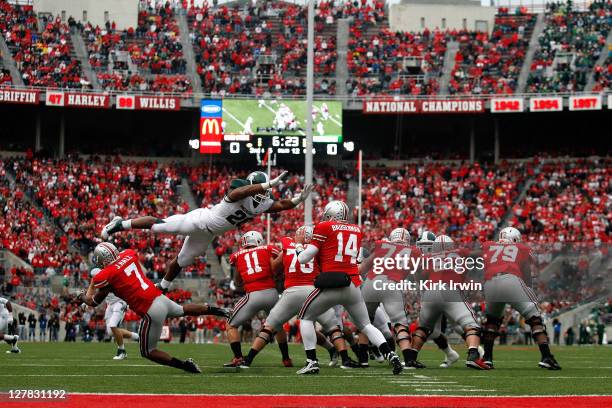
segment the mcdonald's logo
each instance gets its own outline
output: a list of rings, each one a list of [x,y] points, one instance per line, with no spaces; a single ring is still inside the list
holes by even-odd
[[[219,118],[201,118],[201,135],[221,135],[221,126]]]

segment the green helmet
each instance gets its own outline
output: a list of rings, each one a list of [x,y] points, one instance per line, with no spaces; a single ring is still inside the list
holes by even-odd
[[[419,238],[416,243],[416,246],[424,252],[422,253],[428,253],[432,251],[433,244],[436,238],[435,234],[429,231],[423,231],[423,232]]]
[[[267,174],[261,171],[256,171],[251,173],[246,177],[246,181],[251,185],[267,183],[270,180]],[[258,205],[270,198],[271,194],[271,189],[267,189],[263,194],[258,194],[253,197],[253,199]]]

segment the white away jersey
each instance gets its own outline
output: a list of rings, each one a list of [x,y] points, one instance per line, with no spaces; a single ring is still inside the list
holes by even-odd
[[[207,219],[202,220],[206,228],[213,234],[218,235],[222,233],[233,229],[247,222],[256,216],[265,212],[274,204],[274,199],[268,198],[259,204],[251,197],[247,197],[239,201],[231,202],[226,195],[222,201],[207,212]]]
[[[105,299],[105,302],[109,305],[122,301],[122,300],[111,292],[110,292]],[[90,274],[92,278],[100,272],[102,270],[99,268],[93,268],[90,273]]]
[[[8,315],[9,314],[8,310],[5,305],[9,302],[7,299],[0,297],[0,316]]]

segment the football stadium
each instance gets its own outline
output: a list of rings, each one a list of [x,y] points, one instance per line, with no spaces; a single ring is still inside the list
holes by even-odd
[[[0,402],[2,407],[342,407],[612,407],[612,0],[585,0],[0,0]]]

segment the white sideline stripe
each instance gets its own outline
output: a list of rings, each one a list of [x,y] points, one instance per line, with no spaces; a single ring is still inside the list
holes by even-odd
[[[244,129],[244,123],[242,122],[232,114],[225,108],[222,108],[223,112],[227,113],[231,118],[235,121]]]
[[[236,396],[240,397],[243,396],[262,396],[275,397],[279,396],[296,397],[348,397],[355,396],[378,397],[398,397],[411,396],[407,394],[287,394],[283,393],[273,394],[200,394],[162,393],[158,394],[152,393],[94,393],[70,392],[70,394],[77,395],[107,395],[122,396],[126,395],[135,396],[208,396],[227,396],[231,397]],[[579,395],[575,394],[561,395],[549,394],[551,395],[487,395],[477,396],[480,398],[545,398],[549,397],[560,398],[591,397],[612,397],[612,394],[591,394]],[[464,395],[416,395],[415,396],[431,398],[450,397],[467,397]]]

